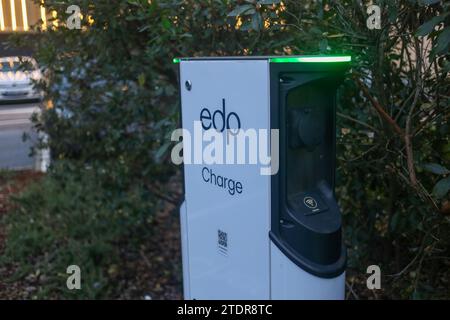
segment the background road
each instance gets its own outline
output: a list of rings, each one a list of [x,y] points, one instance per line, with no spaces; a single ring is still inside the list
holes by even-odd
[[[31,130],[31,123],[30,118],[33,112],[38,110],[38,103],[29,103],[27,104],[0,104],[0,169],[17,169],[34,168],[34,159],[29,156],[30,152],[30,148],[37,139],[37,134]],[[30,133],[32,139],[25,142],[22,139],[24,132]]]

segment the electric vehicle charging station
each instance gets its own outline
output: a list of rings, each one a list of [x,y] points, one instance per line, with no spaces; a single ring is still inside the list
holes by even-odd
[[[281,56],[277,57],[222,57],[173,59],[179,66],[182,128],[193,134],[200,126],[202,134],[213,131],[223,136],[226,145],[230,136],[227,130],[268,129],[277,130],[278,134],[275,140],[266,135],[259,140],[259,146],[267,145],[269,151],[278,150],[279,166],[271,162],[273,174],[262,174],[259,165],[214,162],[208,163],[186,162],[187,155],[191,158],[193,143],[183,134],[184,178],[184,201],[180,208],[184,297],[190,299],[345,299],[345,281],[346,253],[341,234],[341,214],[334,195],[335,178],[335,129],[336,93],[351,60],[350,56]],[[245,159],[252,157],[247,149]]]

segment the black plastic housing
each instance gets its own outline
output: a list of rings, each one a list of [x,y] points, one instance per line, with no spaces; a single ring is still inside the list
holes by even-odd
[[[270,63],[271,83],[271,129],[279,129],[279,141],[280,159],[279,172],[271,178],[272,214],[270,237],[274,243],[289,259],[306,271],[319,277],[332,278],[341,274],[345,270],[347,257],[345,247],[342,240],[342,227],[341,214],[334,195],[335,177],[335,156],[336,130],[335,126],[336,102],[336,92],[348,67],[348,63]]]

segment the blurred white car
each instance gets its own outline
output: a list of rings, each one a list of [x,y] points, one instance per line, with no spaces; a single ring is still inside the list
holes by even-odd
[[[32,80],[41,80],[42,75],[35,60],[30,57],[0,57],[0,102],[7,101],[38,100],[42,99],[42,94],[34,89]]]

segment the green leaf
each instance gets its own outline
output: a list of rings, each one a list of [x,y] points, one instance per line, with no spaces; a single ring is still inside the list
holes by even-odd
[[[450,176],[447,177],[437,182],[433,189],[433,194],[439,199],[443,198],[448,192],[450,189]]]
[[[311,33],[315,35],[320,36],[323,34],[322,30],[317,27],[314,26],[310,28],[309,31]]]
[[[439,3],[442,0],[419,0],[419,3],[421,6],[432,5]]]
[[[252,29],[252,23],[249,21],[245,21],[239,29],[241,31],[248,31]]]
[[[391,219],[390,228],[391,231],[395,231],[397,229],[399,222],[401,214],[400,210],[399,212],[398,210],[392,217]]]
[[[442,72],[446,73],[444,72],[450,72],[450,61],[444,61],[444,65],[442,71]]]
[[[231,17],[233,17],[234,15],[234,17],[242,15],[249,15],[255,13],[255,10],[253,5],[247,4],[246,5],[242,5],[238,6],[227,15]]]
[[[416,36],[424,36],[428,34],[434,30],[435,26],[445,20],[446,15],[444,14],[439,16],[434,17],[420,26],[416,32]]]
[[[328,43],[327,39],[322,39],[319,43],[319,49],[321,53],[323,53],[327,51],[328,47]]]
[[[388,9],[388,21],[392,23],[396,21],[398,17],[398,8],[395,4],[394,6],[389,6]]]
[[[450,173],[450,170],[444,167],[439,164],[435,163],[428,163],[423,165],[424,170],[425,170],[438,175],[445,175],[449,173]]]
[[[161,22],[163,27],[166,29],[170,29],[171,25],[171,24],[170,20],[165,17],[163,17]]]
[[[144,73],[140,73],[142,74],[139,74],[138,78],[138,82],[139,86],[143,87],[145,84],[146,78]]]
[[[160,162],[162,158],[166,153],[171,145],[171,142],[167,142],[160,146],[160,147],[155,154],[155,160],[158,162]]]
[[[446,27],[440,34],[436,40],[436,44],[434,48],[433,49],[433,53],[436,54],[443,54],[448,49],[450,42],[450,27]]]
[[[253,30],[257,31],[261,30],[262,26],[262,21],[261,17],[259,13],[255,12],[252,17],[252,26]]]
[[[280,0],[261,0],[257,2],[258,4],[263,5],[267,5],[278,4],[282,1]]]

